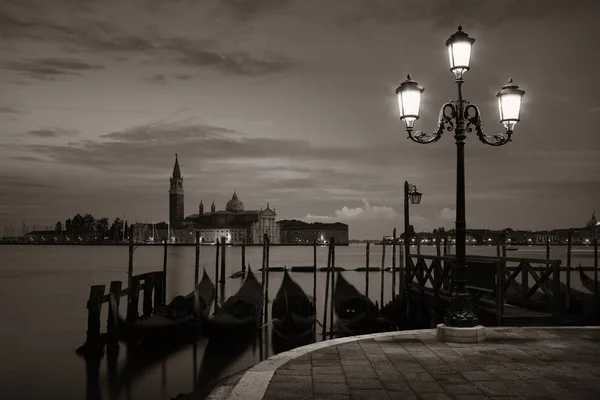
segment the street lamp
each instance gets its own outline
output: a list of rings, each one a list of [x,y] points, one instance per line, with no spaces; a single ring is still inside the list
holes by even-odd
[[[459,25],[458,31],[449,38],[446,43],[448,50],[451,70],[454,74],[458,90],[458,99],[442,105],[438,120],[438,125],[434,133],[413,132],[414,124],[419,117],[420,101],[424,88],[409,76],[396,90],[401,120],[405,122],[409,138],[417,143],[426,144],[438,141],[444,132],[454,132],[457,148],[456,229],[456,263],[452,273],[452,303],[450,311],[444,318],[444,325],[455,328],[464,327],[474,327],[478,325],[478,321],[472,309],[470,296],[465,287],[466,283],[466,238],[464,155],[464,143],[467,134],[475,131],[480,141],[490,146],[500,146],[510,142],[514,127],[520,118],[521,101],[525,92],[512,83],[512,78],[497,94],[501,122],[505,128],[505,132],[491,136],[484,133],[478,107],[462,98],[462,86],[464,73],[469,70],[472,46],[475,40],[467,35]]]
[[[409,210],[409,204],[420,204],[422,193],[417,191],[417,187],[405,181],[404,186],[404,237],[405,259],[405,284],[404,288],[406,295],[407,293],[409,278],[410,277],[408,264],[410,256],[410,246],[411,242],[410,239],[411,231],[410,233]]]

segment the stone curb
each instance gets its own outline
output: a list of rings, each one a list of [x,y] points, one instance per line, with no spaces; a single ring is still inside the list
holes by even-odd
[[[234,387],[230,391],[223,387],[219,386],[215,388],[206,399],[209,400],[262,400],[269,384],[272,379],[275,372],[286,363],[304,355],[320,349],[341,344],[363,340],[391,337],[419,335],[420,334],[427,334],[435,337],[436,329],[423,329],[421,330],[396,331],[364,335],[341,338],[314,343],[275,355],[257,364],[248,370]],[[525,329],[600,329],[600,326],[530,326],[528,327],[488,327],[485,329],[498,330]]]

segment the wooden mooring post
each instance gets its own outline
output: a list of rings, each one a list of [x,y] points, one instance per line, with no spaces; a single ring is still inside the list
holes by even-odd
[[[245,261],[246,256],[245,243],[242,243],[241,250],[241,271],[245,271],[246,267],[246,259]]]
[[[330,338],[333,338],[333,333],[334,335],[333,329],[334,323],[333,325],[334,317],[334,303],[333,299],[335,286],[335,251],[336,253],[335,237],[330,237],[331,255],[331,285],[330,308]]]
[[[315,342],[316,341],[317,319],[316,317],[317,313],[317,273],[318,269],[317,264],[317,243],[316,239],[313,243],[313,268],[314,266],[313,275],[313,306],[315,318],[314,326],[313,330]]]
[[[551,250],[550,245],[550,240],[548,237],[546,240],[546,259],[549,260],[550,258],[550,254]]]
[[[194,280],[194,289],[197,285],[199,280],[199,271],[200,249],[200,232],[196,230],[195,239],[195,259]]]
[[[322,339],[326,341],[327,329],[328,304],[327,303],[329,295],[329,282],[331,270],[331,244],[329,244],[328,249],[328,256],[326,274],[325,284],[324,307],[324,313],[322,331]]]
[[[166,306],[166,299],[167,289],[166,291],[167,283],[166,281],[167,277],[167,263],[168,245],[168,241],[166,237],[164,238],[163,251],[163,273],[162,280],[163,278],[162,293],[162,304]]]
[[[381,283],[380,287],[381,291],[380,302],[380,307],[384,307],[384,299],[385,277],[385,261],[386,249],[385,236],[382,240],[382,250],[381,267],[381,271],[380,275],[381,279]]]
[[[366,246],[366,252],[365,279],[365,296],[368,300],[369,296],[369,268],[370,260],[369,262],[370,256],[370,243],[371,242],[367,241]]]
[[[264,236],[264,240],[266,245],[266,260],[265,283],[265,323],[269,322],[268,321],[269,309],[269,277],[270,273],[269,269],[270,265],[270,241],[268,236],[265,232]]]
[[[225,284],[226,276],[226,271],[225,273],[226,265],[226,237],[221,237],[221,263],[220,278],[219,282],[223,285]],[[225,296],[225,293],[222,293],[222,296]]]
[[[594,249],[594,293],[597,294],[599,293],[598,271],[598,240],[596,237],[593,241]]]
[[[573,233],[571,229],[569,229],[568,232],[567,254],[566,267],[566,304],[565,302],[566,311],[568,312],[570,305],[570,291],[571,271],[571,267],[572,245],[572,241]]]
[[[262,253],[262,257],[261,280],[261,291],[263,298],[263,306],[261,310],[261,321],[264,321],[265,325],[267,323],[265,315],[265,311],[266,305],[264,301],[264,296],[266,284],[266,243],[264,239],[264,235],[263,234]]]
[[[219,251],[220,243],[218,239],[217,238],[215,245],[215,250],[216,248],[215,255],[215,283],[219,282],[218,281],[219,275]],[[216,314],[218,308],[219,290],[219,286],[217,283],[215,286],[215,298],[214,302],[215,306],[215,312]]]
[[[107,340],[110,346],[118,343],[118,331],[116,322],[117,316],[113,314],[113,308],[109,306],[108,312],[107,327]],[[117,311],[120,301],[120,296],[122,285],[122,281],[111,281],[109,289],[109,295],[115,299],[116,307]]]
[[[77,349],[77,353],[81,355],[97,354],[101,352],[104,347],[100,330],[100,323],[102,303],[105,289],[105,285],[93,285],[90,289],[90,294],[87,303],[87,308],[88,312],[86,338],[84,345]]]
[[[391,297],[392,301],[393,301],[396,295],[396,263],[397,243],[396,245],[397,237],[396,238],[397,233],[396,228],[393,229],[392,242],[392,288]]]

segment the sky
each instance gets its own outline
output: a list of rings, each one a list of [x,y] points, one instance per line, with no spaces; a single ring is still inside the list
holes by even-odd
[[[456,147],[451,133],[429,146],[407,140],[404,123],[399,120],[395,90],[409,72],[425,89],[416,128],[429,132],[435,128],[441,105],[457,96],[444,42],[460,25],[475,40],[470,70],[465,74],[464,97],[479,106],[486,134],[502,132],[495,94],[510,78],[526,92],[512,143],[501,147],[484,146],[473,133],[466,140],[466,203],[468,228],[547,229],[584,226],[594,210],[600,211],[600,87],[599,0],[334,0],[0,0],[0,225],[53,224],[77,213],[147,222],[167,220],[169,179],[177,152],[184,180],[186,216],[197,212],[200,200],[221,210],[235,189],[248,210],[270,205],[281,219],[349,223],[351,238],[375,238],[390,234],[394,226],[403,231],[403,183],[406,179],[423,193],[421,204],[411,206],[411,221],[417,231],[454,227],[456,191]]]

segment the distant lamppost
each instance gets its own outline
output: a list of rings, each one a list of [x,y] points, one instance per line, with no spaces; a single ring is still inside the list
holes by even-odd
[[[408,264],[410,256],[410,240],[411,232],[409,218],[409,204],[420,204],[422,193],[418,192],[416,186],[408,183],[409,182],[405,181],[404,186],[404,237],[405,259],[405,285],[408,285],[409,277],[410,277],[409,273]],[[405,286],[405,292],[407,293]]]
[[[510,142],[514,127],[520,119],[521,100],[525,92],[512,83],[512,78],[497,94],[500,117],[506,132],[489,136],[484,133],[478,107],[470,102],[463,100],[462,93],[463,74],[469,70],[472,46],[475,40],[467,35],[459,25],[458,30],[445,42],[448,49],[451,70],[454,74],[458,90],[458,100],[449,102],[443,105],[440,112],[437,129],[431,134],[418,131],[413,133],[414,123],[419,117],[420,101],[424,88],[409,76],[396,90],[401,120],[405,121],[409,139],[419,143],[426,144],[438,141],[444,132],[454,132],[457,148],[456,216],[456,262],[452,274],[452,303],[450,311],[444,318],[444,325],[453,328],[478,326],[478,321],[472,309],[470,296],[466,289],[466,239],[464,149],[464,143],[467,133],[475,132],[481,142],[493,146],[500,146]]]

